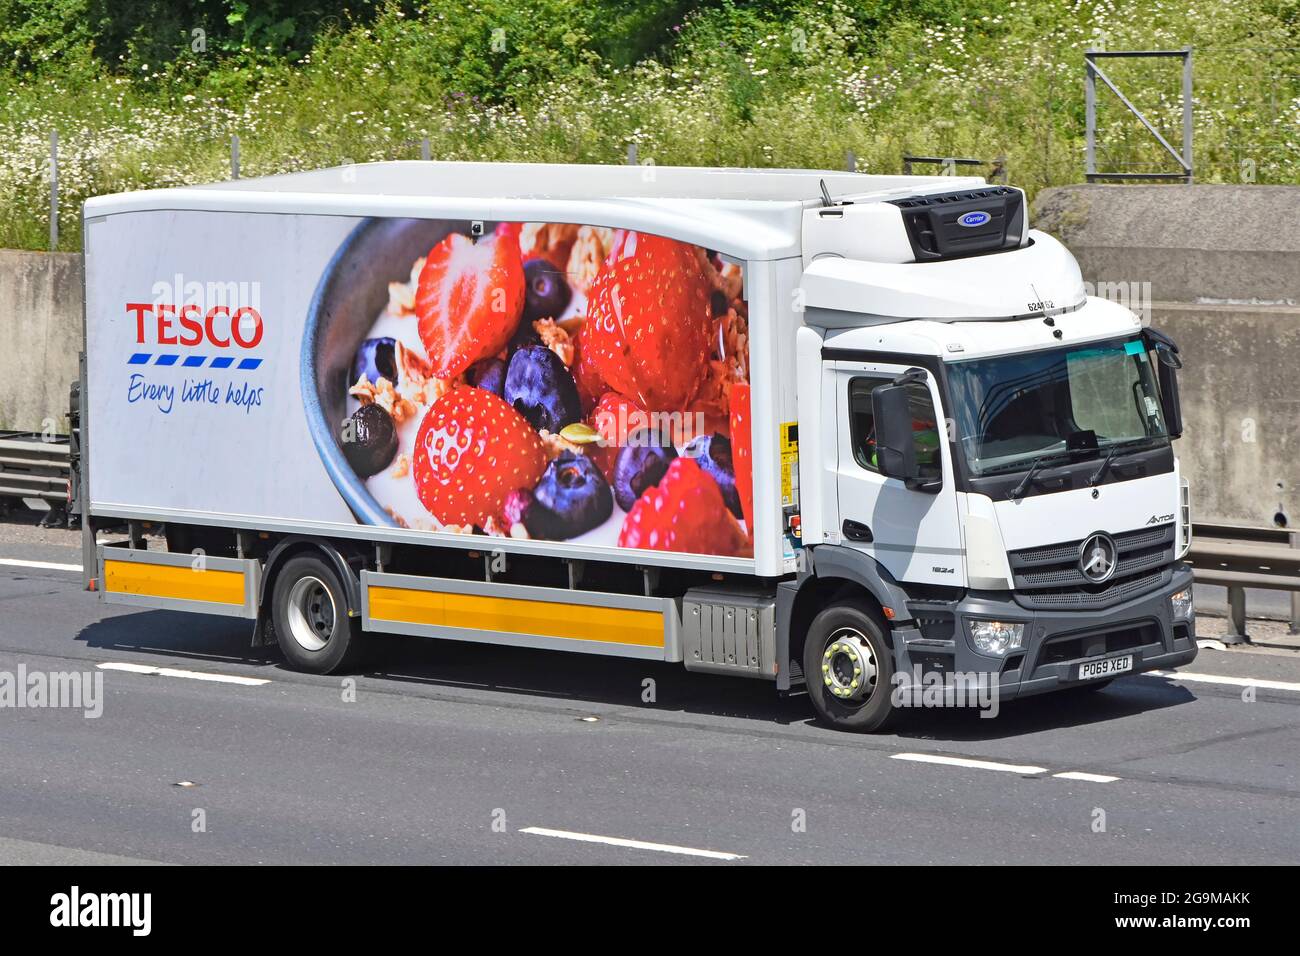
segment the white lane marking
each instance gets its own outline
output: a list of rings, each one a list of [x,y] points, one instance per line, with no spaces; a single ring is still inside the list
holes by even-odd
[[[132,673],[157,676],[174,677],[247,686],[258,686],[270,683],[270,679],[261,679],[232,675],[198,672],[188,670],[131,663],[110,662],[95,665],[100,669],[120,671]]]
[[[1027,774],[1038,774],[1047,772],[1047,768],[1035,766],[1007,764],[989,761],[932,754],[914,753],[894,753],[891,758],[918,762],[949,765],[967,768]]]
[[[32,561],[16,559],[0,558],[0,566],[21,567],[44,570],[72,571],[80,573],[83,569],[81,565],[59,563],[39,561]]]
[[[714,859],[731,861],[745,859],[744,855],[724,852],[648,842],[636,840],[537,827],[527,827],[520,830],[521,833],[565,839],[581,842],[596,843],[625,848],[647,850]]]
[[[1183,672],[1159,671],[1148,671],[1143,676],[1236,686],[1248,686],[1266,689],[1300,692],[1300,682],[1290,682],[1252,678],[1247,678]]]
[[[1100,783],[1104,783],[1115,782],[1121,778],[1113,776],[1094,774],[1085,772],[1071,771],[1052,774],[1052,776],[1057,778],[1071,780]]]

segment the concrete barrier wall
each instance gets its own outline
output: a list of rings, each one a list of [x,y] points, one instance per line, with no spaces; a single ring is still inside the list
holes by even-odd
[[[53,254],[0,250],[0,430],[43,431],[52,420],[54,431],[66,434],[69,386],[77,377],[79,352],[83,341],[83,313],[84,285],[81,255],[69,253]]]
[[[1176,339],[1185,358],[1179,381],[1185,420],[1184,437],[1174,445],[1192,489],[1195,520],[1264,527],[1300,525],[1300,348],[1300,309],[1169,303],[1155,303],[1151,323]]]
[[[1176,448],[1192,487],[1194,511],[1199,520],[1267,527],[1300,523],[1300,387],[1300,193],[1300,186],[1081,185],[1045,190],[1035,203],[1034,225],[1064,240],[1079,261],[1084,277],[1103,295],[1106,289],[1131,292],[1149,282],[1150,303],[1127,301],[1130,306],[1150,305],[1152,323],[1175,337],[1184,353],[1185,367],[1179,379],[1187,430]]]
[[[1079,185],[1043,190],[1035,204],[1032,225],[1061,239],[1076,256],[1086,279],[1095,281],[1151,283],[1151,298],[1156,301],[1270,303],[1300,305],[1300,186],[1158,185]]]

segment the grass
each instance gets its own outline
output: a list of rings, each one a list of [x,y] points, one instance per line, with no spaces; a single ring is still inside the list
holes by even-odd
[[[642,45],[655,53],[623,64],[598,33],[602,4],[547,0],[485,3],[432,2],[420,9],[384,6],[368,22],[325,30],[304,57],[196,54],[186,49],[166,63],[108,67],[84,47],[62,52],[45,67],[0,73],[0,246],[42,250],[48,245],[48,150],[51,129],[60,136],[61,249],[80,248],[79,204],[90,195],[227,178],[230,135],[239,134],[243,176],[382,159],[418,157],[420,140],[428,137],[434,158],[617,163],[635,141],[641,161],[670,164],[841,168],[852,151],[860,171],[898,172],[903,153],[1004,159],[1011,181],[1031,191],[1082,180],[1084,167],[1084,49],[1194,48],[1196,178],[1202,182],[1300,183],[1300,30],[1297,0],[939,0],[913,4],[815,0],[702,6]],[[1171,142],[1181,142],[1178,63],[1174,60],[1109,61],[1105,69]],[[1107,91],[1099,96],[1099,164],[1133,172],[1172,168],[1157,144]]]

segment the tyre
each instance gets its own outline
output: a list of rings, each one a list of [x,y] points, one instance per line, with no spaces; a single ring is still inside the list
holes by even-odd
[[[837,604],[824,609],[813,619],[806,636],[803,657],[803,669],[808,692],[818,717],[834,728],[857,732],[881,731],[896,714],[892,698],[894,668],[892,654],[884,638],[885,626],[882,620],[856,604]]]
[[[272,616],[277,639],[283,655],[293,669],[316,674],[329,674],[347,669],[359,660],[363,639],[359,619],[348,616],[347,593],[334,568],[323,559],[313,555],[301,555],[288,559],[276,578],[272,596]]]

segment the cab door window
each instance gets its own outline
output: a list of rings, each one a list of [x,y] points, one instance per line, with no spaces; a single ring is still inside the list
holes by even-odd
[[[860,466],[872,472],[878,472],[873,409],[871,393],[874,388],[891,383],[892,376],[861,376],[852,378],[849,383],[849,421],[851,442],[855,459]],[[941,478],[941,430],[929,390],[924,383],[911,383],[907,387],[910,400],[914,442],[923,480],[937,480]]]

